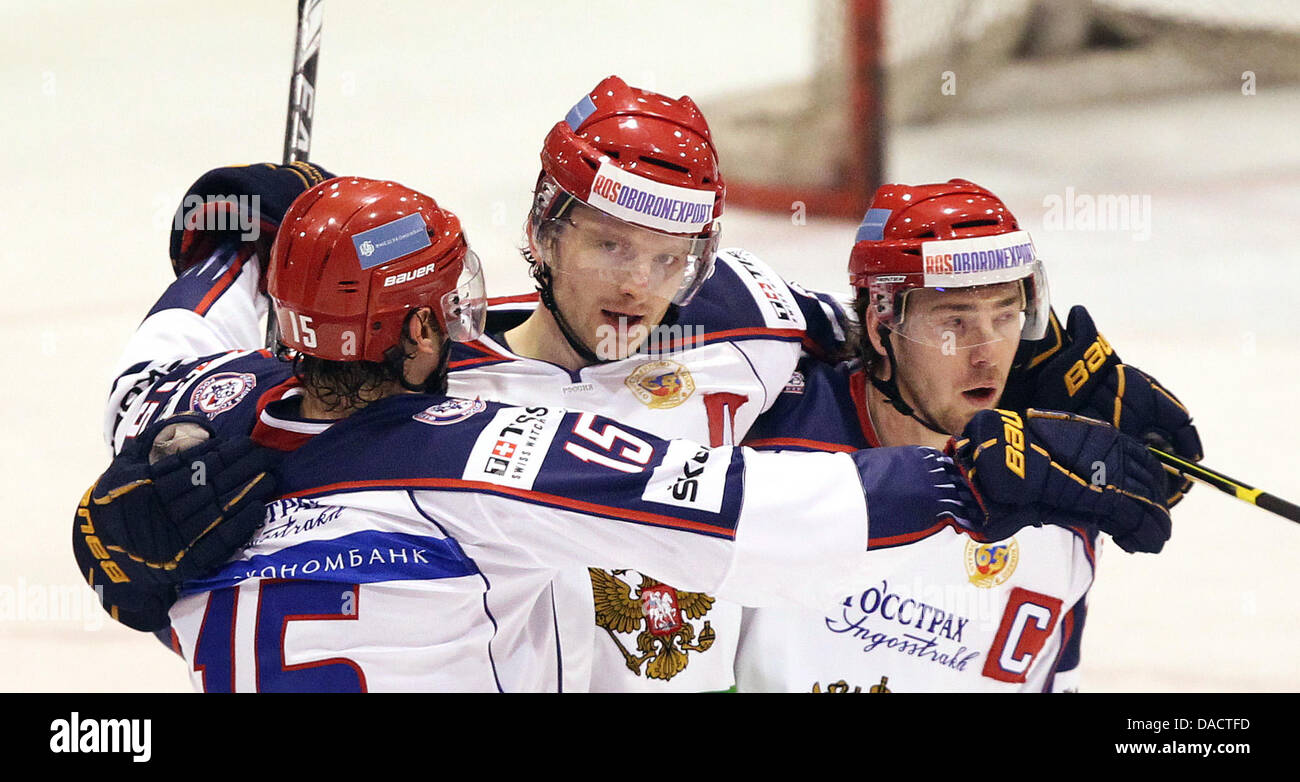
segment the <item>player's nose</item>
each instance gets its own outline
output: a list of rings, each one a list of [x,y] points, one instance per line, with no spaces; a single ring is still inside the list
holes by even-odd
[[[619,283],[620,291],[626,295],[641,296],[648,290],[652,280],[652,261],[648,258],[638,257],[622,265]]]
[[[991,321],[976,318],[976,322],[972,328],[971,341],[968,352],[968,356],[972,366],[984,366],[992,364],[995,359],[995,347],[1001,338],[994,328]]]

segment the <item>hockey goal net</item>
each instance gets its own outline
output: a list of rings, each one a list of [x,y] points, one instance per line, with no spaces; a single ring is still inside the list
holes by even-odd
[[[1256,82],[1271,85],[1300,82],[1300,0],[1254,0],[1245,3],[1210,0],[815,0],[812,74],[806,80],[735,93],[703,102],[728,178],[728,203],[770,211],[789,211],[801,206],[808,214],[859,218],[876,186],[890,173],[882,169],[887,129],[985,114],[1042,110],[1093,102],[1127,101],[1207,90],[1252,90]]]

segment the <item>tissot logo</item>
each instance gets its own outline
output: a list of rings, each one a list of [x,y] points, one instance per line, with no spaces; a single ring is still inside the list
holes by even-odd
[[[72,712],[69,719],[57,719],[51,722],[50,750],[54,753],[131,753],[133,762],[148,762],[151,758],[151,719],[82,719],[78,712]]]

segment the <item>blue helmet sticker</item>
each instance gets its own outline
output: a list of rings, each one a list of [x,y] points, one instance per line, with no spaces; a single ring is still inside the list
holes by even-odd
[[[883,230],[892,213],[891,209],[877,208],[872,208],[867,210],[855,236],[855,241],[879,241],[883,239]]]
[[[367,269],[384,264],[428,247],[432,244],[428,234],[428,229],[422,215],[417,212],[355,235],[352,237],[359,261],[362,269]]]
[[[584,121],[595,112],[596,107],[589,95],[585,95],[582,99],[571,108],[565,117],[565,121],[573,131],[577,131]]]

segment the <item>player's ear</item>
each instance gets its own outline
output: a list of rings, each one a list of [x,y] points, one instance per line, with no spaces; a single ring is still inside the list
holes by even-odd
[[[887,355],[881,333],[882,329],[881,322],[876,312],[871,308],[867,308],[865,316],[864,333],[874,351],[881,356]]]
[[[407,321],[407,337],[414,345],[416,354],[423,353],[438,354],[441,348],[442,337],[431,307],[419,307]]]

